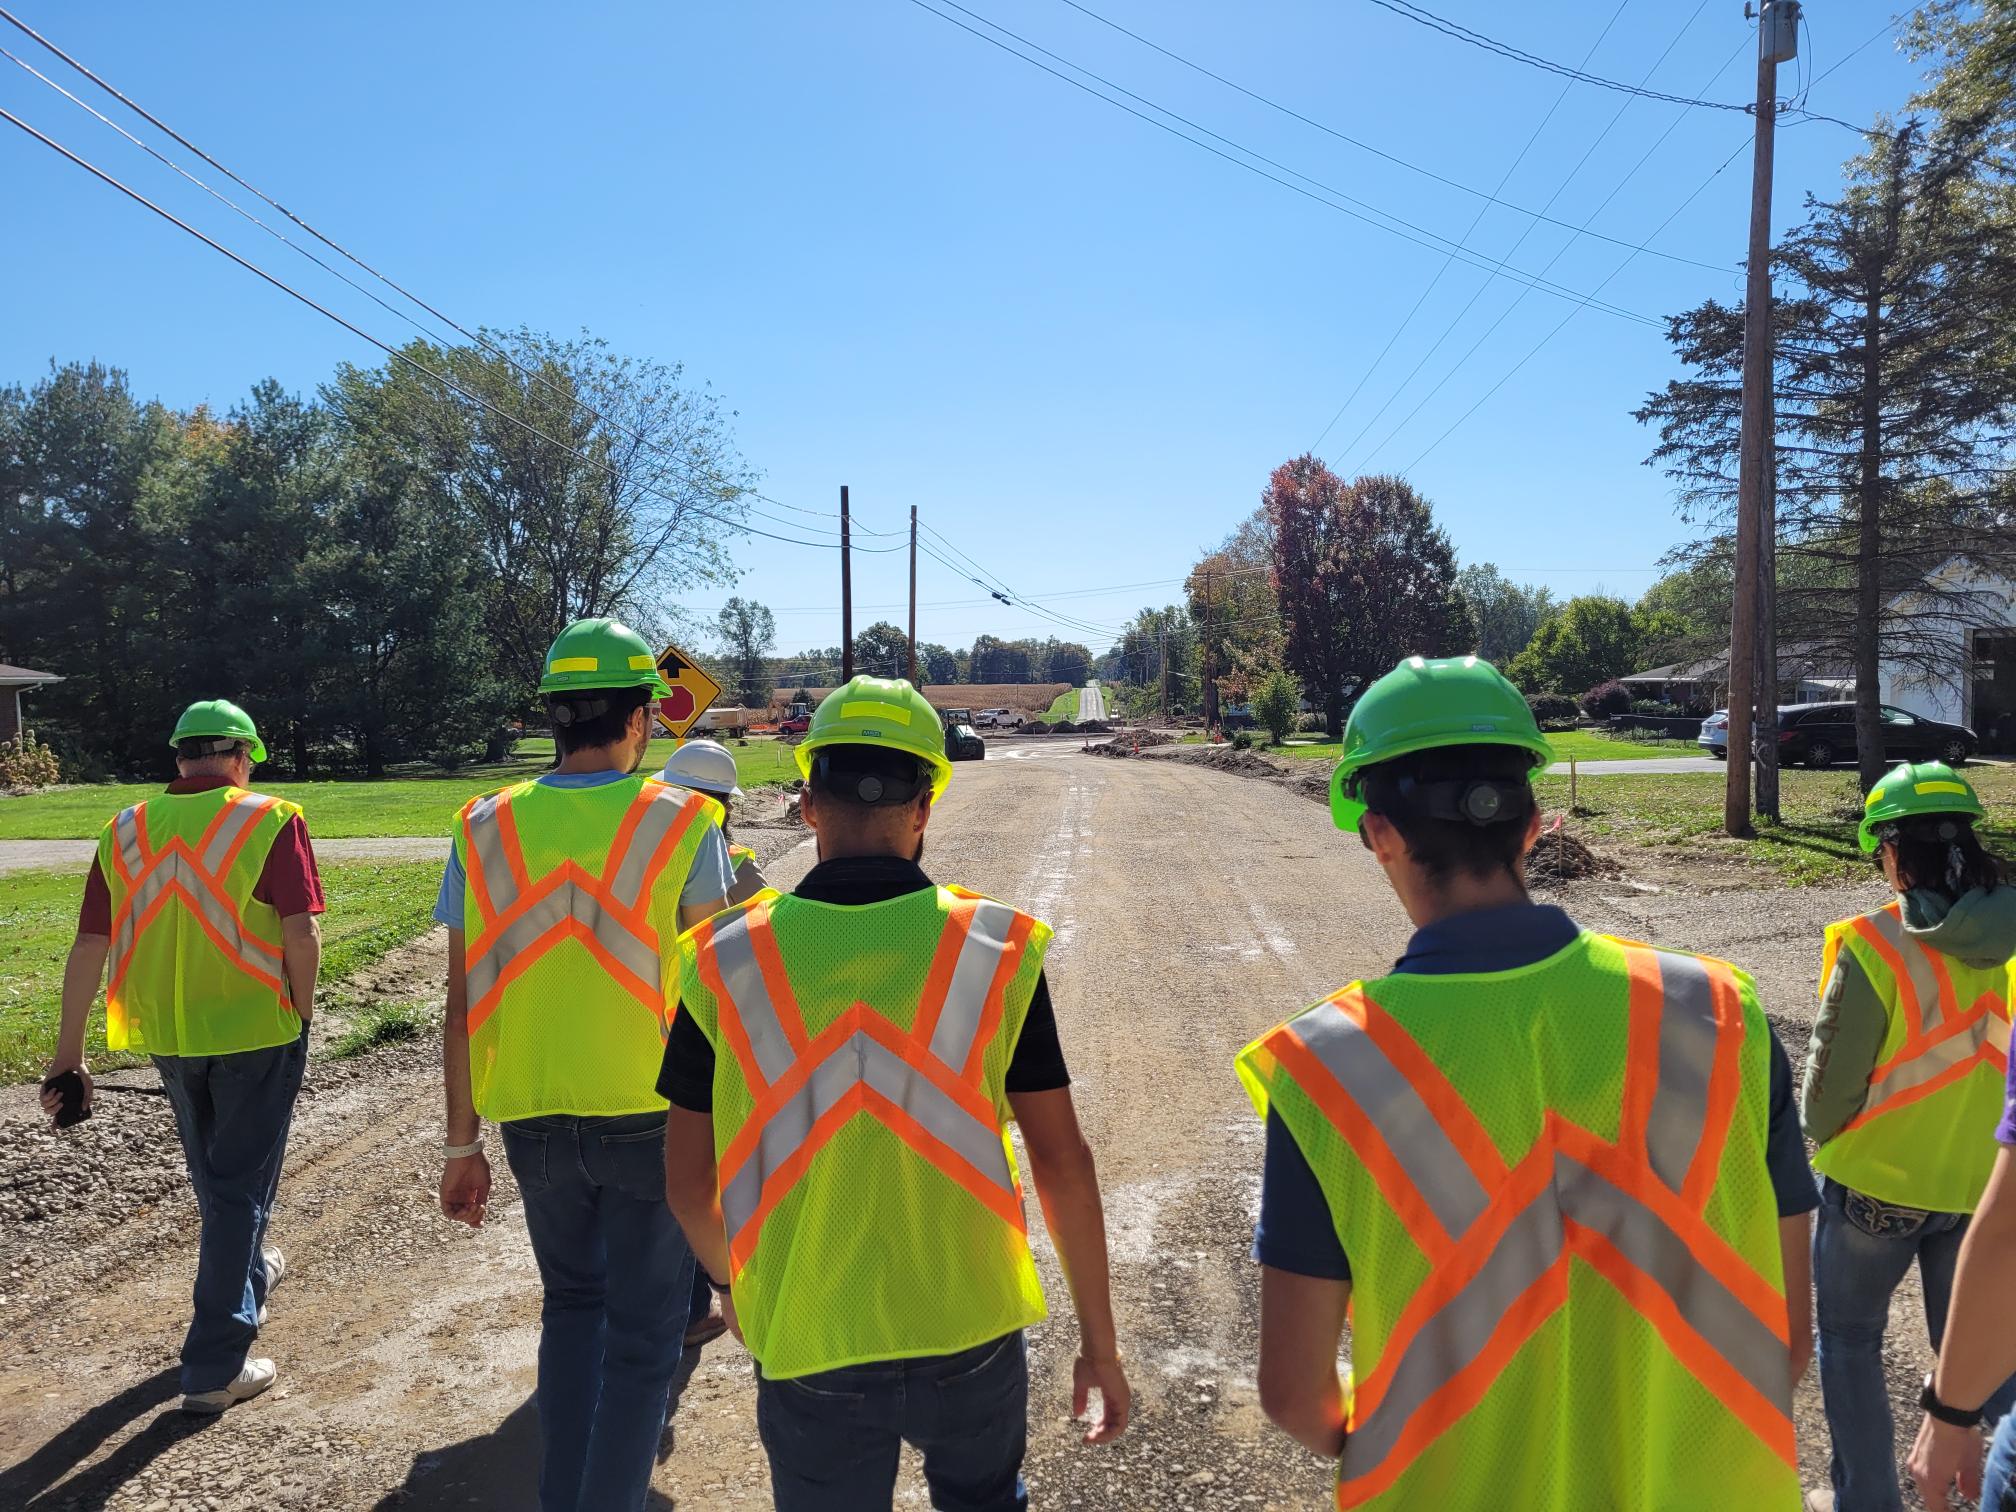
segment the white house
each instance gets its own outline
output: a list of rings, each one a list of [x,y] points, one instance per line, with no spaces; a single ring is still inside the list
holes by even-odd
[[[1987,740],[2007,725],[2003,746],[2016,738],[2016,582],[1998,574],[1984,572],[1965,558],[1955,558],[1927,577],[1941,589],[1966,595],[1967,603],[1959,609],[1927,610],[1927,595],[1916,590],[1898,596],[1886,608],[1886,617],[1911,616],[1908,633],[1920,644],[1920,664],[1930,655],[1934,664],[1907,667],[1887,658],[1882,662],[1881,700],[1927,718],[1971,726]]]

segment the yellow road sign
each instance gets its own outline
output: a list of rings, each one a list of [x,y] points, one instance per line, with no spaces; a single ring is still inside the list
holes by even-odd
[[[689,655],[675,645],[668,645],[657,659],[657,666],[672,690],[671,695],[658,699],[655,713],[659,725],[674,737],[683,738],[721,694],[721,687]]]

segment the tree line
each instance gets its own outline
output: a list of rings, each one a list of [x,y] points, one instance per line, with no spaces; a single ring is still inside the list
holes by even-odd
[[[194,698],[230,696],[252,711],[276,764],[294,774],[503,759],[528,716],[549,640],[570,618],[609,613],[658,629],[675,595],[731,577],[731,547],[751,476],[735,448],[720,398],[673,367],[620,355],[592,337],[563,340],[521,329],[457,348],[415,343],[381,368],[343,366],[310,397],[263,381],[223,413],[138,399],[124,373],[94,362],[59,365],[34,385],[0,387],[0,658],[62,676],[34,697],[31,722],[75,777],[162,772],[175,712]],[[420,369],[444,376],[482,403],[455,394]]]

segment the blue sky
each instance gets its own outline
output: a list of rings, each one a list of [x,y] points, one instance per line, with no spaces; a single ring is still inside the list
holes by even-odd
[[[1358,396],[1317,448],[1340,469],[1403,470],[1434,503],[1460,554],[1567,594],[1601,587],[1635,597],[1684,531],[1630,409],[1675,371],[1660,330],[1587,307],[1529,358],[1575,302],[1452,264],[1377,368],[1371,367],[1444,258],[1176,140],[902,0],[741,5],[451,3],[196,7],[10,0],[10,8],[228,165],[461,322],[591,331],[713,384],[737,410],[737,440],[773,498],[830,511],[844,482],[866,524],[894,529],[910,507],[1020,593],[1102,626],[1176,594],[1174,579],[1253,507],[1272,467],[1311,446],[1354,387]],[[1478,189],[1520,206],[1639,243],[1696,195],[1650,245],[1719,270],[1648,256],[1491,206],[1468,239],[1478,254],[1648,317],[1739,294],[1749,178],[1748,118],[1572,85],[1438,35],[1368,1],[1084,0],[1092,10],[1343,133]],[[97,358],[128,368],[140,394],[226,407],[266,374],[301,389],[376,353],[8,128],[0,136],[9,234],[0,237],[0,380],[32,381],[53,359]],[[1299,173],[1455,241],[1485,204],[1241,97],[1057,0],[969,0],[970,10]],[[1434,0],[1439,13],[1550,59],[1611,76],[1664,91],[1737,103],[1752,95],[1754,51],[1736,3],[1513,6]],[[0,103],[390,341],[409,330],[186,185],[2,58]],[[1887,3],[1810,3],[1798,78],[1817,76],[1810,107],[1857,122],[1904,103],[1917,73],[1883,35]],[[776,607],[783,649],[838,641],[835,554],[751,540],[737,548],[744,592]],[[953,644],[1057,628],[992,600],[928,557],[920,567],[920,636]],[[1856,136],[1809,122],[1779,129],[1776,222],[1795,223],[1805,194],[1830,195]],[[857,624],[903,599],[902,554],[856,558]],[[1479,296],[1410,385],[1399,384],[1475,294]]]

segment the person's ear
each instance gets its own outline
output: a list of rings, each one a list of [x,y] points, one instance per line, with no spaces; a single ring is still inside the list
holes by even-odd
[[[1372,853],[1382,866],[1391,866],[1407,860],[1407,848],[1399,830],[1385,816],[1368,812],[1360,818],[1360,832]]]
[[[628,735],[632,740],[647,736],[651,708],[650,701],[632,710],[627,729]]]
[[[912,828],[914,833],[922,834],[926,828],[931,817],[933,805],[931,795],[927,788],[916,801],[914,807]]]
[[[1522,856],[1531,851],[1541,833],[1543,822],[1541,811],[1536,801],[1527,817],[1520,852]]]
[[[800,817],[808,828],[816,831],[818,827],[817,808],[813,790],[808,783],[800,791]]]

